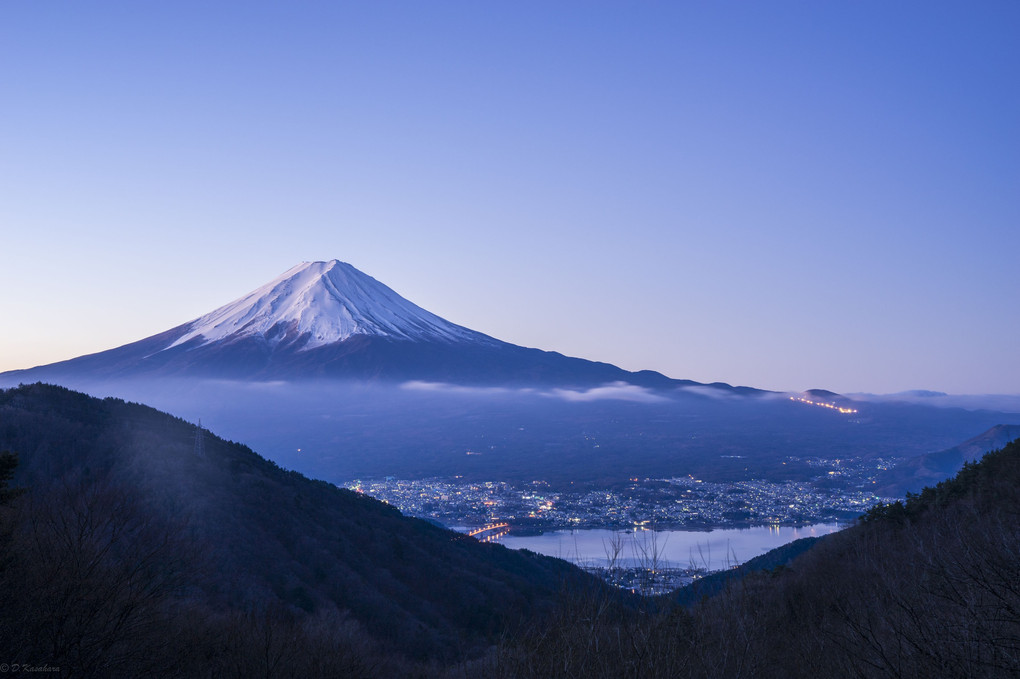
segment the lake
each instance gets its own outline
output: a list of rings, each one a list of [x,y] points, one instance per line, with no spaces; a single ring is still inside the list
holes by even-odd
[[[560,558],[586,566],[607,566],[613,552],[617,553],[617,565],[632,567],[650,565],[652,561],[657,561],[656,567],[694,567],[717,570],[739,564],[775,548],[804,537],[818,537],[837,531],[847,524],[820,523],[801,527],[765,526],[704,531],[668,530],[641,530],[629,532],[600,529],[560,530],[533,536],[505,536],[498,541],[512,550],[524,548],[539,553]]]

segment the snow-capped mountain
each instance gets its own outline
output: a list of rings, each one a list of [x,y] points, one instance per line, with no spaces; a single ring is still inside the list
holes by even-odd
[[[510,344],[448,321],[416,305],[350,264],[334,261],[303,263],[237,300],[196,319],[149,338],[103,352],[35,368],[2,374],[4,381],[131,378],[168,376],[249,380],[286,380],[347,378],[398,381],[418,380],[471,384],[554,384],[558,386],[590,386],[616,382],[663,388],[698,384],[687,380],[674,380],[652,371],[628,372],[615,366]],[[730,390],[729,385],[711,385]]]
[[[292,268],[274,280],[239,299],[191,322],[188,331],[169,345],[168,349],[195,341],[200,345],[252,337],[264,339],[270,346],[292,343],[301,351],[349,340],[356,335],[383,337],[401,341],[476,342],[492,342],[491,338],[449,322],[408,301],[383,284],[346,263],[333,260],[328,262],[306,262]]]

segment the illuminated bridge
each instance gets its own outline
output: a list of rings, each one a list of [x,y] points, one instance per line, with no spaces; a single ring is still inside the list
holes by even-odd
[[[483,542],[492,542],[505,535],[510,531],[510,525],[507,523],[491,523],[468,532],[467,534]]]

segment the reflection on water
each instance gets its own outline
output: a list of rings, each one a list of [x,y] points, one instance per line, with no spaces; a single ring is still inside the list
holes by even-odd
[[[513,549],[528,549],[535,552],[564,559],[586,566],[609,566],[615,557],[615,565],[630,567],[691,567],[717,570],[737,565],[775,548],[804,537],[819,537],[839,530],[842,526],[835,523],[823,523],[800,527],[771,526],[705,531],[661,530],[616,531],[604,529],[567,530],[550,532],[535,536],[506,536],[500,539],[501,544]]]

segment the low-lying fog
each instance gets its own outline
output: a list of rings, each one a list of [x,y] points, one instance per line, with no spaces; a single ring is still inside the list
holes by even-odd
[[[812,473],[804,458],[905,457],[947,448],[1001,423],[1020,423],[1020,415],[898,402],[859,402],[849,414],[794,401],[782,394],[740,398],[707,388],[657,391],[620,383],[589,389],[524,389],[478,388],[418,382],[395,384],[329,381],[313,382],[245,382],[159,379],[65,385],[90,393],[144,403],[192,421],[222,437],[241,442],[284,467],[329,481],[388,476],[407,478],[462,475],[470,479],[602,482],[634,477],[667,477],[690,474],[709,480],[808,478]]]

